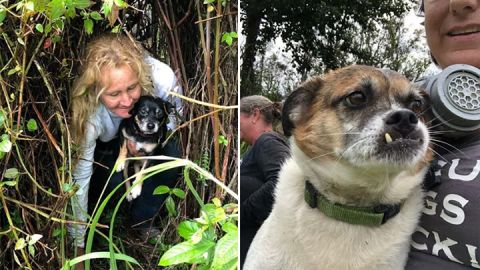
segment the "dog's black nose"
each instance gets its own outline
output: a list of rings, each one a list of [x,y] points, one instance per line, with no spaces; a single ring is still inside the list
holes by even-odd
[[[147,125],[147,129],[151,130],[155,128],[155,125],[152,123],[148,123]]]
[[[386,123],[388,125],[394,130],[398,131],[402,136],[403,137],[405,137],[412,132],[415,128],[418,122],[418,118],[417,117],[412,111],[408,110],[401,110],[393,112],[391,114],[387,116]]]

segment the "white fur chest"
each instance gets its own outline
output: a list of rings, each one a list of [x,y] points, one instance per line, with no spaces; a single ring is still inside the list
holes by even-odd
[[[147,154],[149,154],[153,152],[153,151],[158,145],[157,143],[141,142],[137,142],[134,137],[130,136],[123,130],[123,133],[124,137],[130,141],[134,142],[136,151],[139,152],[141,151]]]
[[[353,269],[402,269],[408,253],[410,236],[414,229],[422,207],[422,193],[419,188],[413,190],[402,206],[400,213],[385,224],[378,227],[372,227],[360,225],[354,225],[335,220],[326,216],[317,209],[307,205],[304,199],[304,191],[306,175],[293,159],[289,159],[282,168],[275,194],[275,203],[271,214],[259,230],[250,248],[244,269]]]

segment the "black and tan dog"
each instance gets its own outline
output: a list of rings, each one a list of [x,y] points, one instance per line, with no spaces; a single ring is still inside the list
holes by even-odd
[[[423,205],[421,185],[431,154],[427,128],[421,116],[424,106],[421,91],[398,73],[365,66],[349,66],[312,79],[303,84],[286,99],[283,112],[285,133],[291,136],[292,156],[282,167],[275,193],[275,202],[271,213],[256,235],[248,252],[244,269],[272,270],[287,269],[315,270],[319,269],[366,270],[399,270],[404,268],[409,248],[410,237],[416,227]]]
[[[173,108],[172,104],[156,97],[146,96],[141,96],[130,112],[131,117],[123,120],[119,129],[119,137],[121,146],[117,163],[117,173],[123,170],[125,179],[128,178],[128,161],[125,157],[140,156],[147,156],[152,154],[157,147],[160,147],[166,138],[168,114],[172,112]],[[127,200],[130,201],[136,198],[141,194],[142,184],[136,184],[140,179],[142,175],[142,171],[148,166],[148,159],[134,161],[134,169],[137,174],[135,181],[132,183],[135,185],[127,196]],[[127,190],[131,187],[128,180],[126,183]]]

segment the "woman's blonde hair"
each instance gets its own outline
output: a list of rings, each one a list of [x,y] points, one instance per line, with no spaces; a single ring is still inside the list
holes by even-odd
[[[86,133],[86,124],[90,117],[95,111],[98,105],[100,94],[109,86],[101,85],[101,73],[104,68],[119,68],[124,65],[128,65],[138,77],[143,93],[152,93],[151,74],[150,69],[144,60],[145,53],[140,44],[126,36],[121,34],[106,34],[91,41],[87,46],[85,53],[84,61],[82,65],[80,75],[76,80],[71,92],[72,124],[72,132],[74,143],[83,143]]]

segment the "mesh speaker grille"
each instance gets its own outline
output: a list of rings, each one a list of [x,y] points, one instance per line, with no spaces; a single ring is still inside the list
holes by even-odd
[[[460,108],[466,110],[476,110],[480,108],[480,79],[472,74],[463,72],[460,74],[452,74],[448,83],[448,87],[447,92],[451,100]]]

